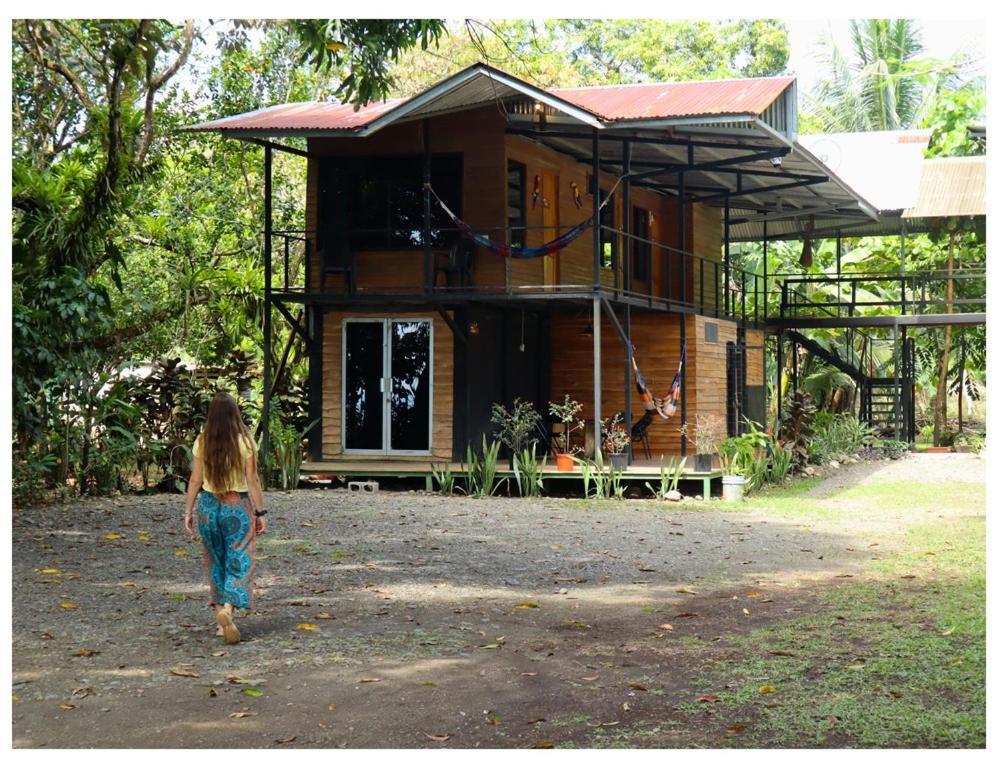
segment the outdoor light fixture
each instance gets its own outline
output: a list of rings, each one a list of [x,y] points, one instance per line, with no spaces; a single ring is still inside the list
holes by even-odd
[[[781,167],[782,163],[782,158],[779,156],[771,158],[771,162],[773,167],[777,168]]]
[[[469,324],[468,329],[469,335],[474,336],[478,336],[480,331],[478,321],[473,320]]]

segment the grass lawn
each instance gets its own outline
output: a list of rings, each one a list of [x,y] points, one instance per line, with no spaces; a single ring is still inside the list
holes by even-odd
[[[981,484],[953,482],[932,489],[932,498],[945,499],[951,514],[937,522],[910,527],[902,536],[892,536],[891,551],[861,572],[834,579],[808,600],[804,613],[790,614],[788,622],[720,640],[734,651],[704,675],[705,694],[720,697],[710,707],[729,724],[732,746],[762,746],[985,747],[985,524]],[[889,513],[901,504],[923,503],[918,484],[899,489],[897,482],[857,485],[825,499],[801,498],[802,486],[758,496],[752,503],[770,514],[790,514],[802,522],[835,520],[839,502],[858,500],[870,508]]]

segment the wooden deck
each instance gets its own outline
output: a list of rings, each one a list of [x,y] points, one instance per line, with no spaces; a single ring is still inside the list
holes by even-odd
[[[381,477],[392,478],[424,478],[427,490],[432,490],[432,469],[442,470],[446,465],[455,476],[460,477],[465,474],[465,465],[459,462],[354,458],[350,460],[305,461],[300,469],[304,479],[373,479]],[[660,479],[660,464],[657,460],[637,459],[623,471],[623,481],[644,481]],[[686,467],[680,481],[692,482],[701,481],[703,498],[711,498],[711,481],[722,476],[722,469],[714,468],[709,472],[698,472]],[[559,471],[554,463],[545,464],[544,475],[545,479],[573,480],[582,481],[582,470],[577,467],[570,471]],[[497,477],[514,477],[505,460],[497,466]],[[690,456],[689,463],[694,461]]]

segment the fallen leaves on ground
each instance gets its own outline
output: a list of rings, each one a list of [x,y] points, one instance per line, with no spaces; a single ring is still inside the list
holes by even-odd
[[[759,693],[764,694],[772,694],[776,692],[776,687],[769,685],[761,685],[758,689]]]
[[[513,606],[517,609],[522,609],[539,608],[539,603],[532,601],[526,601]]]
[[[48,575],[52,575],[63,574],[62,570],[55,568],[46,568],[38,570],[39,573]]]
[[[553,749],[555,745],[551,742],[547,741],[539,741],[532,745],[531,749]]]
[[[122,534],[114,532],[105,534],[104,538],[108,540],[115,540],[123,538]]]
[[[720,697],[716,695],[701,695],[698,699],[699,702],[710,703],[714,703],[720,701]]]
[[[726,733],[739,733],[743,731],[747,728],[747,723],[736,723],[726,728]]]
[[[290,743],[296,740],[297,736],[293,735],[292,736],[286,737],[277,738],[273,741],[278,744],[283,744]]]
[[[332,614],[327,612],[321,612],[317,614],[312,618],[319,620],[332,620],[336,617]]]
[[[448,734],[435,734],[423,733],[429,739],[436,742],[447,742],[452,737]]]
[[[228,717],[238,719],[256,716],[257,714],[256,712],[248,711],[239,711],[237,712],[233,712],[228,715]]]
[[[647,687],[639,683],[635,682],[629,682],[628,685],[629,688],[636,691],[648,691]]]
[[[92,649],[87,648],[83,648],[74,653],[73,656],[78,657],[92,657],[98,654],[99,652]]]
[[[696,591],[688,587],[676,587],[675,591],[676,593],[687,594],[694,594],[694,595],[698,594]]]
[[[357,681],[359,684],[364,684],[381,682],[383,680],[380,678],[363,678]]]
[[[252,688],[245,688],[241,689],[241,693],[248,696],[255,697],[259,697],[263,695],[262,691],[258,689]]]
[[[794,653],[785,650],[775,649],[768,649],[767,653],[774,656],[789,657],[795,657]]]
[[[305,622],[297,624],[297,629],[304,631],[316,631],[320,629],[319,625]]]
[[[172,675],[191,678],[199,678],[200,674],[190,669],[179,667],[174,667],[169,670]]]
[[[70,710],[77,709],[79,705],[68,703],[60,703],[60,708],[64,710]]]
[[[67,602],[63,602],[65,603],[61,603],[59,607],[65,610],[75,610],[79,608],[78,604]]]

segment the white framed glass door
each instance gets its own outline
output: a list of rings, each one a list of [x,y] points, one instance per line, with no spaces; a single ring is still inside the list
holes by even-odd
[[[433,387],[433,322],[425,318],[387,318],[383,319],[349,318],[343,323],[343,358],[342,439],[344,452],[354,454],[388,454],[427,455],[431,452]]]

